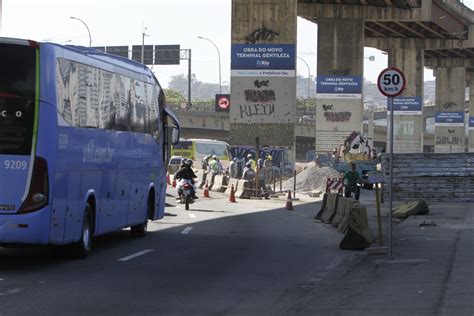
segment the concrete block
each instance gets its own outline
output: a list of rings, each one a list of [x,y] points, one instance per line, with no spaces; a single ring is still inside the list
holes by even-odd
[[[225,176],[219,175],[215,175],[213,178],[212,185],[210,185],[210,190],[214,192],[219,192],[220,187],[222,186],[223,178]]]
[[[369,246],[374,241],[374,237],[371,232],[368,225],[367,211],[366,206],[356,202],[353,206],[349,216],[349,224],[346,233],[344,237],[341,241],[339,245],[340,249],[349,250],[363,250]]]
[[[325,210],[321,216],[321,220],[325,223],[331,223],[333,218],[336,214],[338,201],[341,196],[337,193],[328,193],[327,202]]]
[[[242,198],[249,199],[252,195],[252,191],[250,186],[249,181],[245,180],[238,180],[238,188],[236,192],[235,193],[235,197],[238,198]]]
[[[239,180],[234,178],[230,178],[228,182],[227,187],[225,191],[225,195],[230,196],[231,188],[232,184],[234,187],[234,194],[237,190]]]
[[[349,223],[350,214],[354,206],[360,204],[360,202],[356,201],[352,198],[348,199],[345,200],[343,217],[341,219],[338,225],[338,228],[341,233],[345,233]]]
[[[428,214],[429,210],[429,208],[426,202],[422,200],[418,201],[414,201],[405,203],[393,208],[392,212],[392,216],[398,218],[407,218],[408,216],[415,215],[423,215]]]
[[[323,195],[323,199],[322,203],[321,208],[318,212],[315,217],[316,220],[320,220],[322,215],[324,212],[326,208],[327,203],[328,193],[326,193]]]
[[[333,227],[338,227],[339,225],[342,221],[346,212],[350,212],[354,200],[351,198],[340,197],[338,202],[337,207],[336,213],[331,223]]]
[[[229,179],[228,176],[227,176],[221,175],[223,176],[219,176],[219,179],[216,179],[215,182],[214,187],[214,191],[222,193],[226,191]]]

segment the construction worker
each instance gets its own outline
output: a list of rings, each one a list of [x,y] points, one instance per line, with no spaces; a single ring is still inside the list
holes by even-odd
[[[248,154],[247,157],[247,163],[250,163],[250,168],[252,168],[255,172],[256,170],[256,162],[253,158],[253,155],[252,154]]]
[[[272,157],[269,153],[265,158],[264,163],[264,164],[266,175],[267,184],[271,184],[271,182],[273,182]]]
[[[344,185],[344,193],[345,197],[351,197],[351,193],[354,193],[355,199],[355,200],[359,201],[360,189],[359,185],[361,182],[361,178],[357,170],[356,171],[356,167],[355,163],[351,163],[351,170],[347,171],[346,172],[343,177]]]

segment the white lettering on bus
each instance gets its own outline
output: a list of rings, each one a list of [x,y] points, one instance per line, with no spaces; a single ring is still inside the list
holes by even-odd
[[[94,140],[91,140],[87,146],[83,150],[83,163],[111,163],[114,155],[114,149],[109,147],[111,145],[107,142],[107,147],[103,147],[95,144]]]

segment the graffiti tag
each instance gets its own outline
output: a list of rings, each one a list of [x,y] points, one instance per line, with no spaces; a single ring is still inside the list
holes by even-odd
[[[328,104],[330,105],[323,104],[322,107],[324,111],[326,111],[333,110],[334,105],[332,104]]]
[[[452,108],[456,106],[457,104],[454,102],[450,102],[452,101],[448,102],[442,105],[443,108],[446,109]]]
[[[437,136],[436,139],[436,145],[463,145],[464,143],[464,139],[460,137],[456,136]]]
[[[269,80],[255,80],[254,83],[255,87],[259,89],[262,87],[269,87]]]
[[[279,33],[267,28],[263,27],[255,30],[251,33],[245,38],[246,42],[246,44],[254,44],[258,41],[260,40],[264,40],[273,41],[278,35],[279,37]]]
[[[246,117],[261,116],[274,116],[274,112],[275,108],[274,104],[255,104],[251,105],[240,105],[240,117],[242,118]]]
[[[351,112],[344,111],[346,112],[325,112],[324,115],[326,119],[326,121],[331,122],[346,122],[350,120],[351,116]]]
[[[275,91],[273,90],[245,90],[245,97],[247,102],[254,102],[265,103],[269,102],[274,101],[276,100]]]
[[[336,76],[346,76],[350,74],[351,70],[350,68],[345,68],[343,69],[336,69],[329,71],[330,74]]]

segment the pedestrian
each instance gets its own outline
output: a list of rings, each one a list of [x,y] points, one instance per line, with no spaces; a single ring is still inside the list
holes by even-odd
[[[230,178],[237,178],[237,174],[238,168],[237,158],[235,156],[229,163],[229,174]]]
[[[351,193],[354,193],[355,199],[355,200],[359,201],[360,189],[359,185],[361,182],[361,178],[357,170],[356,169],[356,165],[355,163],[351,163],[351,170],[346,171],[346,172],[343,177],[344,185],[344,193],[345,197],[351,197]]]
[[[247,156],[247,163],[250,163],[250,167],[255,171],[256,171],[256,163],[254,159],[253,160],[253,155],[249,153]]]
[[[272,156],[269,154],[265,157],[264,164],[266,175],[267,184],[271,184],[273,181],[273,171],[272,160]]]
[[[267,181],[266,176],[266,170],[265,168],[263,159],[261,158],[258,165],[256,181],[257,181],[257,195],[263,196],[266,198],[264,199],[269,199],[269,193],[266,186]]]
[[[255,182],[255,172],[251,166],[251,163],[249,162],[247,162],[243,171],[242,179],[253,183],[254,180]]]

